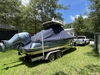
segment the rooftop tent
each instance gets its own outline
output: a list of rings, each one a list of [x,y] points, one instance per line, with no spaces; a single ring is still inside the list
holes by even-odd
[[[44,28],[42,31],[31,37],[32,42],[39,42],[40,41],[41,43],[42,39],[42,34],[43,36],[43,38],[44,42],[51,41],[61,40],[74,38],[75,37],[69,34],[65,31],[64,30],[62,27],[63,25],[57,22],[51,21],[47,21],[49,22],[46,22],[42,24]]]

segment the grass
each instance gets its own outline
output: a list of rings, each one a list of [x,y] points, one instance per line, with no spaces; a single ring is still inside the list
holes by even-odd
[[[97,50],[93,50],[93,45],[88,45],[86,46],[76,46],[76,51],[75,48],[69,50],[64,53],[63,57],[55,60],[56,61],[50,62],[43,61],[41,60],[42,61],[31,62],[33,63],[29,62],[23,60],[23,56],[19,56],[17,55],[17,51],[15,50],[9,50],[5,52],[0,52],[0,75],[99,75],[100,73],[100,57],[95,51]]]

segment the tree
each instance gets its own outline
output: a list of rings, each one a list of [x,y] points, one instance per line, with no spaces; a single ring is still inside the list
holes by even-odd
[[[71,23],[65,24],[64,26],[65,30],[67,28],[73,28],[73,22]]]
[[[72,25],[76,32],[76,35],[84,35],[90,38],[93,38],[93,26],[91,26],[91,25],[90,21],[91,23],[90,17],[86,18],[83,18],[81,15],[77,18],[75,18],[75,22],[72,23]]]
[[[84,21],[83,17],[81,15],[77,18],[75,18],[75,22],[72,24],[74,24],[74,28],[76,31],[78,35],[83,35],[84,31],[85,33],[85,28]]]
[[[9,24],[13,25],[15,23],[14,19],[18,14],[19,12],[20,14],[19,7],[21,3],[19,0],[1,0],[0,3],[0,23]]]
[[[48,1],[42,0],[31,0],[30,2],[31,8],[32,6],[34,13],[35,11],[35,15],[38,15],[38,19],[42,21],[40,22],[44,22],[52,19],[53,18],[61,20],[62,20],[64,19],[60,16],[63,14],[59,13],[56,13],[56,10],[63,9],[67,9],[66,5],[65,8],[63,5],[59,4],[58,5],[58,0],[46,0]]]
[[[58,20],[63,20],[62,15],[61,13],[57,12],[56,11],[56,10],[60,10],[61,9],[65,10],[69,7],[64,6],[60,4],[58,4],[58,0],[46,0],[48,1],[42,0],[28,0],[30,1],[29,4],[25,5],[26,6],[22,5],[21,0],[1,0],[0,3],[0,23],[3,23],[13,25],[17,27],[20,33],[21,32],[26,31],[32,34],[34,34],[40,31],[42,28],[41,24],[46,21],[48,21],[52,19],[53,18],[57,19]]]
[[[90,23],[93,28],[93,32],[100,32],[100,0],[90,0],[91,4],[90,7],[91,11],[89,15],[90,19]]]
[[[60,16],[63,15],[61,13],[57,13],[56,10],[62,9],[66,10],[64,9],[67,9],[67,7],[60,4],[58,4],[58,0],[47,0],[49,1],[41,0],[30,0],[29,5],[25,6],[28,7],[28,14],[27,12],[28,16],[27,14],[28,20],[30,21],[30,25],[32,25],[27,27],[28,28],[31,30],[33,29],[33,32],[36,33],[41,30],[41,23],[51,20],[53,19],[51,18],[54,18],[58,20],[62,20],[64,19]]]

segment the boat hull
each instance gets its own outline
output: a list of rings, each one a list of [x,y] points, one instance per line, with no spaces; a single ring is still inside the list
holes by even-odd
[[[50,42],[45,42],[44,45],[44,51],[45,53],[48,52],[55,50],[62,50],[63,53],[64,49],[68,49],[72,47],[71,44],[72,39],[68,39],[66,40],[62,40]],[[30,49],[24,49],[20,52],[28,55],[33,55],[43,53],[42,43],[33,43],[34,47],[31,45]]]

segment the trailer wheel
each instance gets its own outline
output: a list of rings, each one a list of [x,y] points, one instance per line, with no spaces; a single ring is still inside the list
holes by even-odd
[[[56,58],[61,58],[62,56],[62,52],[60,51],[56,53]]]
[[[48,58],[48,62],[49,60],[50,62],[55,60],[55,54],[53,53],[51,53]]]

